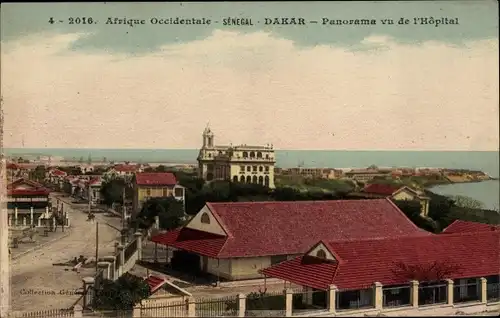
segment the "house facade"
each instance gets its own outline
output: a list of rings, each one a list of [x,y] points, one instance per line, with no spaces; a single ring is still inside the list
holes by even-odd
[[[144,202],[152,198],[160,198],[173,197],[177,200],[185,202],[185,188],[179,184],[174,174],[172,173],[147,173],[143,172],[134,174],[132,181],[134,194],[133,199],[133,213],[137,213],[142,209]]]
[[[381,184],[372,183],[367,185],[359,192],[352,193],[349,195],[353,197],[372,198],[389,198],[397,201],[401,200],[402,201],[406,200],[419,202],[420,206],[420,212],[421,216],[428,216],[430,200],[430,198],[425,195],[423,191],[422,191],[405,186],[401,185]]]
[[[260,146],[239,145],[237,146],[218,146],[214,144],[214,140],[215,136],[208,126],[203,133],[203,144],[199,152],[198,159],[198,171],[199,177],[207,181],[220,180],[253,184],[260,184],[271,188],[275,188],[274,181],[275,152],[272,145]]]
[[[344,172],[344,177],[347,179],[365,183],[370,181],[377,177],[386,177],[391,175],[391,170],[389,169],[382,169],[369,168],[365,169],[351,169],[350,171]]]
[[[38,219],[48,214],[50,204],[49,195],[51,191],[38,183],[27,179],[19,179],[7,185],[7,200],[8,221],[10,226],[35,226],[39,225]]]
[[[489,251],[498,251],[500,247],[500,228],[488,228],[468,223],[466,231],[461,231],[456,224],[454,233],[423,236],[343,241],[321,241],[312,246],[304,255],[267,268],[261,271],[266,277],[278,278],[287,282],[303,286],[308,293],[322,294],[324,299],[335,293],[335,303],[330,305],[330,311],[369,309],[388,309],[409,306],[416,308],[423,306],[496,302],[500,301],[500,258],[492,256]]]
[[[275,202],[250,202],[208,203],[182,228],[152,237],[153,242],[175,249],[177,254],[172,258],[172,265],[176,256],[184,263],[194,264],[194,269],[228,280],[262,278],[260,270],[302,254],[321,238],[344,240],[356,238],[391,237],[402,237],[410,235],[431,235],[416,227],[389,199],[372,200]]]

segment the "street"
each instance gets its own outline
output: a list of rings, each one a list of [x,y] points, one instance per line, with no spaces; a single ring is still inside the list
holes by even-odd
[[[75,295],[74,291],[82,287],[82,279],[84,275],[89,276],[93,275],[94,271],[88,269],[79,274],[66,267],[52,265],[56,263],[66,262],[81,255],[88,257],[95,257],[96,223],[87,221],[87,215],[85,205],[77,207],[71,205],[71,198],[61,198],[65,209],[69,214],[71,224],[70,235],[48,245],[41,249],[25,255],[11,262],[11,311],[28,311],[65,308],[72,306],[81,295]],[[102,223],[99,227],[99,257],[114,254],[114,242],[118,239],[120,234],[115,230]],[[106,217],[102,214],[96,214],[95,222],[106,222],[121,229],[121,218]]]

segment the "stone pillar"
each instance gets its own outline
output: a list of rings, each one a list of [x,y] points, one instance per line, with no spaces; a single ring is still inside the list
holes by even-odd
[[[189,297],[187,300],[188,316],[189,317],[196,317],[196,312],[195,301],[193,297]]]
[[[115,275],[117,268],[116,270],[115,263],[115,256],[106,256],[102,258],[102,259],[109,264],[109,280],[113,280],[113,281],[117,279],[116,274]]]
[[[123,271],[125,259],[124,251],[125,247],[121,244],[117,246],[118,256],[119,258],[120,256],[120,267],[119,265],[117,269],[118,273],[118,277],[120,277],[124,274]]]
[[[66,214],[66,226],[69,227],[70,225],[70,220],[68,216]]]
[[[285,317],[290,317],[292,316],[293,306],[293,293],[292,289],[288,289],[290,288],[284,290],[285,298]]]
[[[38,219],[37,223],[38,221],[38,225],[36,226],[41,227],[41,221],[43,217],[43,215],[41,215]]]
[[[328,289],[327,297],[328,311],[331,313],[335,313],[336,309],[336,300],[338,288],[334,285],[330,285]]]
[[[23,218],[23,224],[21,225],[26,226],[26,222],[27,224],[26,219],[28,218],[24,217]]]
[[[7,221],[8,227],[11,227],[12,225],[12,217],[8,216],[8,220]]]
[[[47,218],[49,217],[49,210],[48,205],[45,210],[45,214],[44,217]]]
[[[109,273],[110,264],[107,262],[98,262],[97,265],[99,269],[103,270],[104,278],[105,279],[110,279],[110,271]]]
[[[312,300],[313,294],[313,289],[309,287],[306,287],[305,290],[306,290],[305,297],[305,303],[308,305],[312,305],[313,303],[313,298]]]
[[[454,281],[450,279],[448,279],[446,280],[447,284],[447,303],[448,305],[452,305],[453,304],[454,292]]]
[[[84,299],[84,308],[87,308],[92,305],[94,294],[93,286],[94,286],[95,281],[94,277],[85,277],[81,280],[83,281]]]
[[[412,307],[417,308],[419,307],[419,282],[415,280],[411,281],[410,299]]]
[[[155,216],[155,220],[154,227],[155,229],[159,229],[159,216]]]
[[[30,207],[30,226],[34,225],[34,208],[32,207]]]
[[[135,305],[133,309],[133,313],[132,316],[133,318],[137,318],[141,317],[142,313],[141,310],[142,306],[142,302],[140,303]]]
[[[374,293],[374,308],[377,309],[382,309],[383,307],[383,293],[382,284],[379,282],[375,282],[373,287]]]
[[[18,220],[18,209],[19,208],[15,207],[14,212],[14,223],[15,221],[14,225],[17,226],[19,225]]]
[[[480,283],[480,297],[481,303],[486,304],[487,302],[487,282],[486,278],[482,277],[479,279]]]
[[[141,260],[142,258],[142,233],[140,232],[136,232],[134,235],[134,236],[137,241],[137,248],[138,258],[136,259]]]
[[[245,317],[246,307],[246,296],[247,295],[239,293],[237,297],[238,297],[238,317]]]
[[[81,305],[77,304],[76,304],[73,309],[74,311],[74,316],[72,316],[76,318],[83,317],[83,309]]]

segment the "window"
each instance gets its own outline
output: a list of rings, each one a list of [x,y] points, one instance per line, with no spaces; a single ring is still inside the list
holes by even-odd
[[[253,171],[256,172],[257,170],[257,166],[253,166]]]
[[[233,176],[233,182],[236,182],[234,183],[238,182],[238,176]]]
[[[184,195],[184,189],[180,187],[176,187],[174,190],[174,193],[175,197],[183,197]]]
[[[268,177],[266,174],[265,179],[265,186],[268,187],[269,187],[270,183],[269,175]]]
[[[263,176],[259,176],[259,183],[260,185],[264,185],[264,180]]]
[[[251,183],[252,181],[251,176],[247,176],[246,179],[246,183]]]
[[[257,158],[262,158],[262,153],[261,152],[257,152]]]
[[[240,166],[240,171],[244,172],[245,170],[245,166]]]
[[[252,183],[257,184],[258,180],[257,176],[255,174],[252,178]]]
[[[326,259],[326,254],[324,250],[321,249],[317,251],[316,256],[317,257],[322,259]]]
[[[151,196],[151,189],[147,188],[149,189],[146,189],[146,194],[148,197]]]
[[[265,169],[266,172],[269,172],[269,166],[266,166]]]
[[[253,152],[250,152],[250,158],[255,158],[255,152],[251,151]]]
[[[162,191],[163,197],[167,197],[168,195],[168,189],[167,188],[163,188]]]
[[[210,224],[210,219],[209,215],[205,212],[201,215],[201,223],[206,224]]]
[[[246,152],[247,151],[243,152],[243,158],[247,158],[248,157],[248,153]]]
[[[251,170],[251,166],[247,166],[247,171],[250,172]]]
[[[240,182],[243,183],[245,182],[245,176],[241,175],[243,176],[240,176]]]
[[[261,166],[259,166],[259,171],[262,172],[263,171],[263,167]]]
[[[271,265],[277,264],[287,260],[287,255],[274,255],[276,256],[271,256]]]

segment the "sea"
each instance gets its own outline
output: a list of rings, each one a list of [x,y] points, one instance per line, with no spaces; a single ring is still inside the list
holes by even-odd
[[[500,162],[499,151],[359,151],[327,150],[282,150],[276,149],[276,166],[283,168],[295,167],[299,166],[320,168],[324,167],[333,168],[365,168],[371,165],[382,167],[425,167],[480,170],[495,178],[499,178]],[[23,156],[32,158],[38,156],[50,156],[63,158],[67,160],[87,160],[89,156],[95,161],[101,161],[105,158],[109,161],[126,161],[148,163],[178,163],[189,164],[195,163],[199,149],[65,149],[43,148],[39,149],[31,148],[5,148],[4,153],[8,156]],[[485,203],[486,208],[500,208],[500,192],[498,179],[485,182],[435,186],[431,190],[444,195],[465,195]]]

